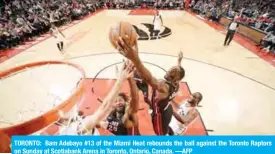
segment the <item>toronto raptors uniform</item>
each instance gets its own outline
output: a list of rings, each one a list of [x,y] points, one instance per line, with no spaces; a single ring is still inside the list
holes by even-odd
[[[60,43],[64,41],[64,38],[61,34],[57,28],[52,28],[52,32],[55,39],[56,39],[57,43]]]
[[[187,126],[187,125],[182,123],[179,121],[173,116],[171,121],[169,125],[170,129],[171,130],[173,131],[169,133],[172,133],[174,135],[180,135],[186,130]],[[196,107],[190,107],[188,102],[186,100],[185,102],[181,104],[179,110],[177,112],[181,117],[186,116],[190,110],[192,110]]]
[[[160,31],[161,29],[161,16],[160,15],[156,15],[154,18],[154,23],[153,21],[154,27],[154,31]]]
[[[52,29],[51,27],[52,34],[56,40],[57,46],[59,50],[59,51],[63,52],[64,40],[66,39],[64,37],[59,30],[55,27],[53,27]]]

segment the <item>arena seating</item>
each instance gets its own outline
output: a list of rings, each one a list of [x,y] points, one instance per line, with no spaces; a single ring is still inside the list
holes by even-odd
[[[74,20],[77,20],[95,11],[100,8],[102,8],[103,4],[101,1],[89,0],[83,0],[79,1],[75,0],[68,0],[64,2],[63,0],[50,1],[50,3],[46,0],[42,0],[38,1],[32,0],[21,1],[17,0],[7,0],[3,1],[0,10],[0,51],[6,49],[19,45],[26,41],[29,41],[36,37],[48,32],[52,23],[57,26],[61,26],[70,22]]]

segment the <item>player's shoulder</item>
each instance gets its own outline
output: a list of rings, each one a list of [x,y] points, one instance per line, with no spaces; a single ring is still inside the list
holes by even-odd
[[[194,108],[189,111],[191,115],[193,115],[195,117],[199,115],[199,112],[197,108]]]
[[[168,89],[170,85],[166,80],[159,80],[159,85],[160,85]]]
[[[168,93],[169,91],[169,86],[166,82],[165,80],[158,80],[158,84],[157,82],[158,86],[157,91],[161,92],[162,93]]]
[[[179,103],[179,108],[182,109],[186,107],[187,101],[188,100],[184,100]]]

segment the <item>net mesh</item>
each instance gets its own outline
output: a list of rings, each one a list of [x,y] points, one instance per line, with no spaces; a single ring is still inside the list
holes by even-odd
[[[6,76],[0,76],[0,94],[4,93],[7,94],[0,97],[0,102],[9,105],[4,105],[0,110],[0,128],[10,127],[24,123],[49,112],[63,105],[64,107],[64,102],[68,102],[71,98],[79,89],[85,77],[84,72],[74,65],[69,64],[61,62],[55,63],[48,62],[44,64],[38,65],[32,65],[24,67],[17,71],[12,71]],[[76,111],[78,104],[82,101],[78,100],[75,104],[74,110]],[[66,113],[67,111],[60,109],[60,112]],[[76,112],[70,112],[74,114]]]

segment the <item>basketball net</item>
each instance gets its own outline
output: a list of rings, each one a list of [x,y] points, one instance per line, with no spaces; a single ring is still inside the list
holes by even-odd
[[[3,89],[7,95],[5,96],[1,96],[0,101],[5,101],[11,104],[0,112],[0,128],[4,129],[12,135],[23,135],[38,134],[46,128],[52,123],[58,120],[59,114],[65,115],[71,117],[77,117],[78,110],[79,106],[82,101],[83,91],[83,82],[85,78],[84,71],[78,66],[66,62],[52,61],[46,61],[42,62],[39,62],[22,65],[0,73],[0,93]],[[30,128],[24,132],[16,131],[17,128],[26,127],[26,123],[27,121]],[[36,124],[44,118],[48,118],[46,122],[41,124]],[[4,89],[5,85],[9,85],[9,88]],[[16,94],[16,96],[10,95],[8,94]],[[19,132],[23,134],[18,134]]]

